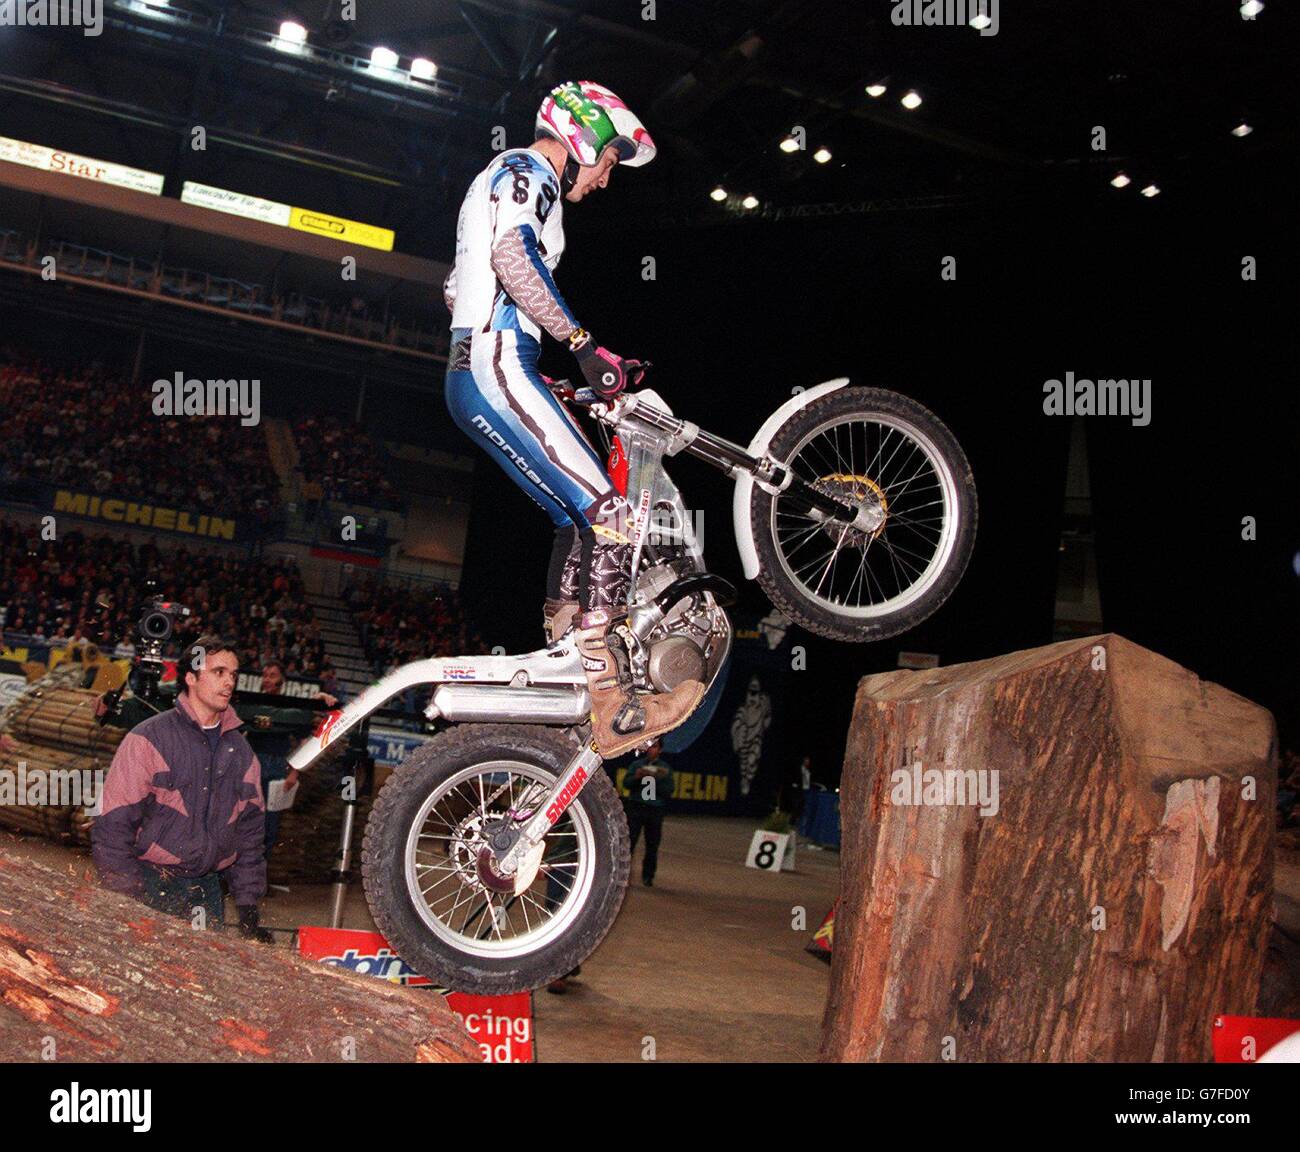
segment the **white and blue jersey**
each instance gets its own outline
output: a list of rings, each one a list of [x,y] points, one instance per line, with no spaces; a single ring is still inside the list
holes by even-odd
[[[584,562],[579,596],[584,608],[615,602],[627,591],[621,556],[603,556],[610,548],[628,547],[621,530],[627,503],[616,493],[601,459],[563,405],[551,393],[537,369],[542,329],[563,342],[578,325],[551,276],[564,249],[560,180],[546,157],[530,148],[503,152],[471,183],[458,217],[456,259],[444,288],[454,336],[446,381],[447,406],[459,428],[482,446],[526,493],[546,510],[559,531],[556,547],[567,551],[571,524],[576,527]]]
[[[543,155],[530,149],[513,149],[498,156],[471,184],[458,215],[456,260],[444,287],[453,328],[469,328],[476,332],[514,330],[539,340],[542,327],[562,341],[578,324],[560,294],[552,275],[564,250],[563,209],[559,178]]]

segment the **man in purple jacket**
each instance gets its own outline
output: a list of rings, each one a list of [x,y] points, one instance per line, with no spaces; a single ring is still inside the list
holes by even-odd
[[[105,782],[100,813],[94,821],[91,834],[93,856],[105,887],[134,897],[165,913],[189,917],[198,905],[217,923],[225,922],[219,876],[224,873],[239,912],[240,933],[270,944],[272,935],[259,927],[258,902],[266,892],[266,867],[263,843],[265,813],[258,760],[240,730],[242,723],[230,704],[239,667],[233,645],[210,633],[199,638],[178,657],[177,674],[183,686],[174,708],[145,720],[129,732],[117,750]]]

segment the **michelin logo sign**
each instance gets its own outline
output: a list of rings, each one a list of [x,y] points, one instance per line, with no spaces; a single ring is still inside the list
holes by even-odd
[[[371,728],[368,738],[368,753],[378,766],[394,767],[403,762],[407,755],[425,743],[425,739],[416,734],[394,730],[379,730]]]

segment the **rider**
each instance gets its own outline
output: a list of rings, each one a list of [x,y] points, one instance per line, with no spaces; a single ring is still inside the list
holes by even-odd
[[[705,685],[689,680],[668,693],[637,694],[611,647],[626,616],[631,548],[626,531],[630,508],[615,490],[602,461],[537,368],[541,329],[568,345],[588,386],[608,400],[639,379],[636,365],[599,346],[577,320],[551,277],[564,248],[562,201],[577,203],[595,189],[607,187],[614,166],[641,167],[655,157],[655,144],[639,120],[612,91],[590,81],[561,83],[548,94],[537,114],[533,147],[504,151],[471,184],[458,215],[456,260],[443,289],[453,328],[446,384],[447,405],[457,425],[481,445],[551,518],[557,531],[547,580],[546,625],[551,643],[573,629],[591,692],[593,737],[602,757],[609,759],[679,725],[699,703]]]

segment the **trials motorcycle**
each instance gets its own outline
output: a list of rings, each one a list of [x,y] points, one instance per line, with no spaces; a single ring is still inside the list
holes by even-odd
[[[978,507],[970,466],[952,433],[934,414],[908,397],[835,379],[797,393],[769,417],[745,448],[677,417],[653,389],[630,390],[609,401],[558,380],[557,393],[595,419],[611,449],[610,473],[631,507],[632,566],[627,616],[611,645],[637,691],[669,691],[688,678],[713,687],[731,650],[732,630],[725,608],[734,600],[734,587],[705,568],[697,532],[663,461],[684,451],[734,478],[733,520],[744,576],[758,581],[778,611],[814,634],[863,643],[901,634],[933,613],[954,590],[973,550]],[[423,659],[397,668],[324,720],[288,761],[303,770],[386,701],[416,685],[434,685],[425,715],[441,729],[396,768],[376,799],[365,832],[361,864],[365,893],[377,926],[406,963],[441,985],[470,993],[500,994],[538,987],[571,971],[591,954],[611,927],[622,904],[630,866],[629,836],[622,806],[590,733],[590,694],[572,633],[532,653]]]

